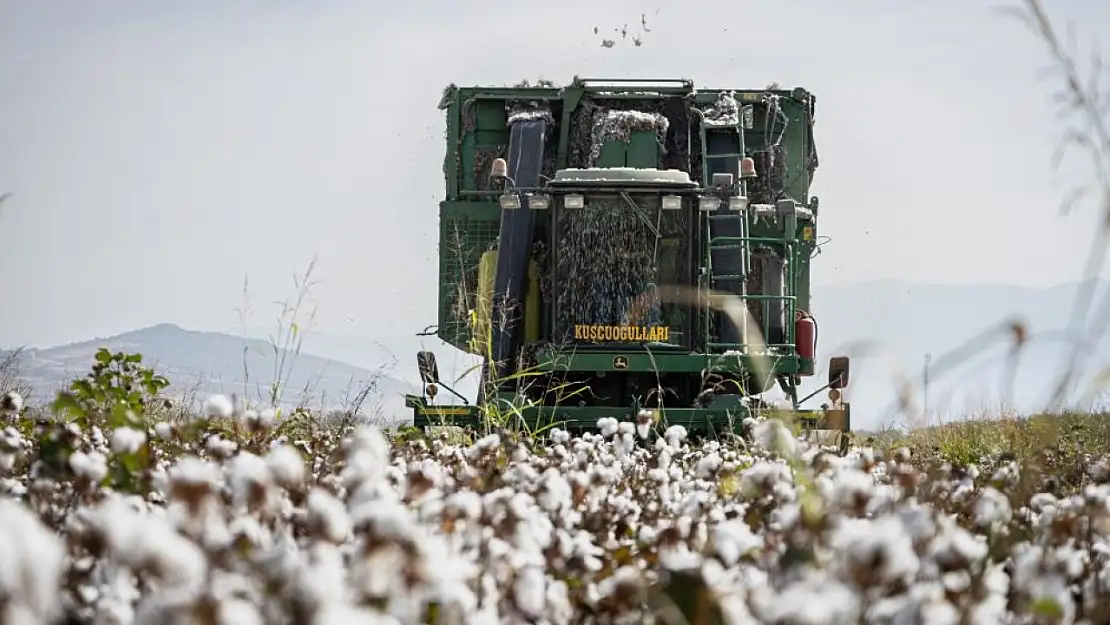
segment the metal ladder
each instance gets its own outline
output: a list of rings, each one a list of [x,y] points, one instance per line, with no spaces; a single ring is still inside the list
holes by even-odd
[[[713,289],[736,294],[747,304],[745,283],[748,270],[750,246],[747,240],[747,215],[730,211],[726,203],[722,203],[718,210],[709,214],[706,223],[708,284]],[[733,132],[736,138],[737,150],[733,152],[710,153],[708,137],[710,133],[704,122],[699,125],[701,148],[703,187],[711,186],[712,173],[709,164],[714,160],[730,158],[739,162],[745,155],[745,142],[739,118],[736,125],[712,126],[712,133]],[[742,349],[746,344],[745,328],[736,329],[727,323],[719,325],[721,330],[719,340],[712,346],[727,349]]]

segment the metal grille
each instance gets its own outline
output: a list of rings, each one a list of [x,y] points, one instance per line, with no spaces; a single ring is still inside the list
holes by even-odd
[[[481,254],[493,248],[499,234],[500,223],[499,214],[495,212],[493,217],[477,217],[470,215],[445,216],[441,219],[440,242],[440,274],[441,280],[439,332],[443,339],[456,345],[463,344],[470,338],[469,311],[475,309],[478,290],[478,271]]]
[[[562,209],[556,233],[557,239],[558,308],[555,341],[560,342],[572,340],[574,325],[623,326],[668,326],[671,330],[667,342],[679,344],[683,339],[686,322],[683,306],[660,301],[657,297],[659,287],[690,283],[686,268],[689,251],[688,225],[685,211],[660,211],[658,198],[637,198],[638,207],[631,206],[619,196],[592,196],[584,209]]]

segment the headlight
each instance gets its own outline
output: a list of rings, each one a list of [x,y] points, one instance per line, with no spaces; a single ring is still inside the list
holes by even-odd
[[[749,198],[745,196],[731,196],[729,199],[729,210],[737,212],[741,212],[746,210],[749,204]]]
[[[580,209],[584,208],[584,196],[579,194],[571,194],[564,196],[564,207],[570,209]]]
[[[517,194],[508,193],[500,195],[499,202],[502,209],[507,210],[512,210],[519,209],[521,206],[520,198]]]
[[[535,210],[545,210],[549,208],[550,198],[546,195],[532,195],[528,196],[528,204],[530,209]]]
[[[682,198],[677,195],[666,195],[662,197],[662,203],[661,205],[663,210],[680,210],[682,206]]]
[[[699,197],[699,210],[706,212],[716,211],[719,208],[721,201],[719,197],[712,195],[704,195]]]

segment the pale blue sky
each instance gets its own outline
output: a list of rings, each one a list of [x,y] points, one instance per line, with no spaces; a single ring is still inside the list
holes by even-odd
[[[378,3],[362,0],[0,1],[0,191],[14,191],[0,218],[0,257],[6,294],[0,314],[0,344],[48,345],[115,333],[167,320],[198,329],[234,327],[244,274],[249,275],[258,325],[269,325],[272,309],[263,305],[292,293],[292,277],[318,252],[319,329],[368,336],[409,334],[435,321],[437,200],[442,196],[443,127],[437,101],[445,84],[503,84],[544,77],[564,82],[574,75],[694,78],[699,84],[720,87],[804,86],[818,95],[816,136],[821,160],[813,191],[822,199],[822,232],[834,239],[816,263],[815,281],[840,284],[884,278],[941,283],[1055,284],[1077,278],[1095,218],[1093,205],[1066,219],[1057,210],[1068,184],[1048,169],[1059,128],[1048,91],[1058,85],[1036,78],[1047,58],[1039,41],[1018,23],[991,11],[994,0],[783,2],[471,2]],[[1059,0],[1048,3],[1054,17],[1075,19],[1085,42],[1110,24],[1110,2]],[[592,28],[637,27],[643,12],[649,21],[641,48],[624,41],[606,50]]]

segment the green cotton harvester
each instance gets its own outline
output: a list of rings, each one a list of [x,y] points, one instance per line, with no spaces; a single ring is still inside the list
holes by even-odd
[[[472,404],[440,378],[433,353],[417,354],[424,394],[406,396],[416,426],[517,426],[535,432],[554,426],[573,432],[596,428],[604,417],[662,429],[679,423],[694,435],[741,431],[744,419],[758,411],[784,413],[807,428],[834,435],[843,449],[850,429],[850,407],[842,395],[850,371],[847,357],[830,358],[827,384],[801,399],[798,385],[816,371],[817,324],[811,306],[811,262],[818,250],[818,199],[808,194],[818,163],[813,131],[815,97],[804,89],[697,89],[691,80],[575,79],[569,86],[447,87],[438,107],[446,112],[445,194],[439,213],[439,314],[435,334],[449,345],[482,357],[479,393]],[[759,398],[777,384],[789,399],[775,407]],[[801,409],[802,402],[827,389],[828,401],[815,409]],[[434,401],[441,386],[458,398],[452,405]]]

